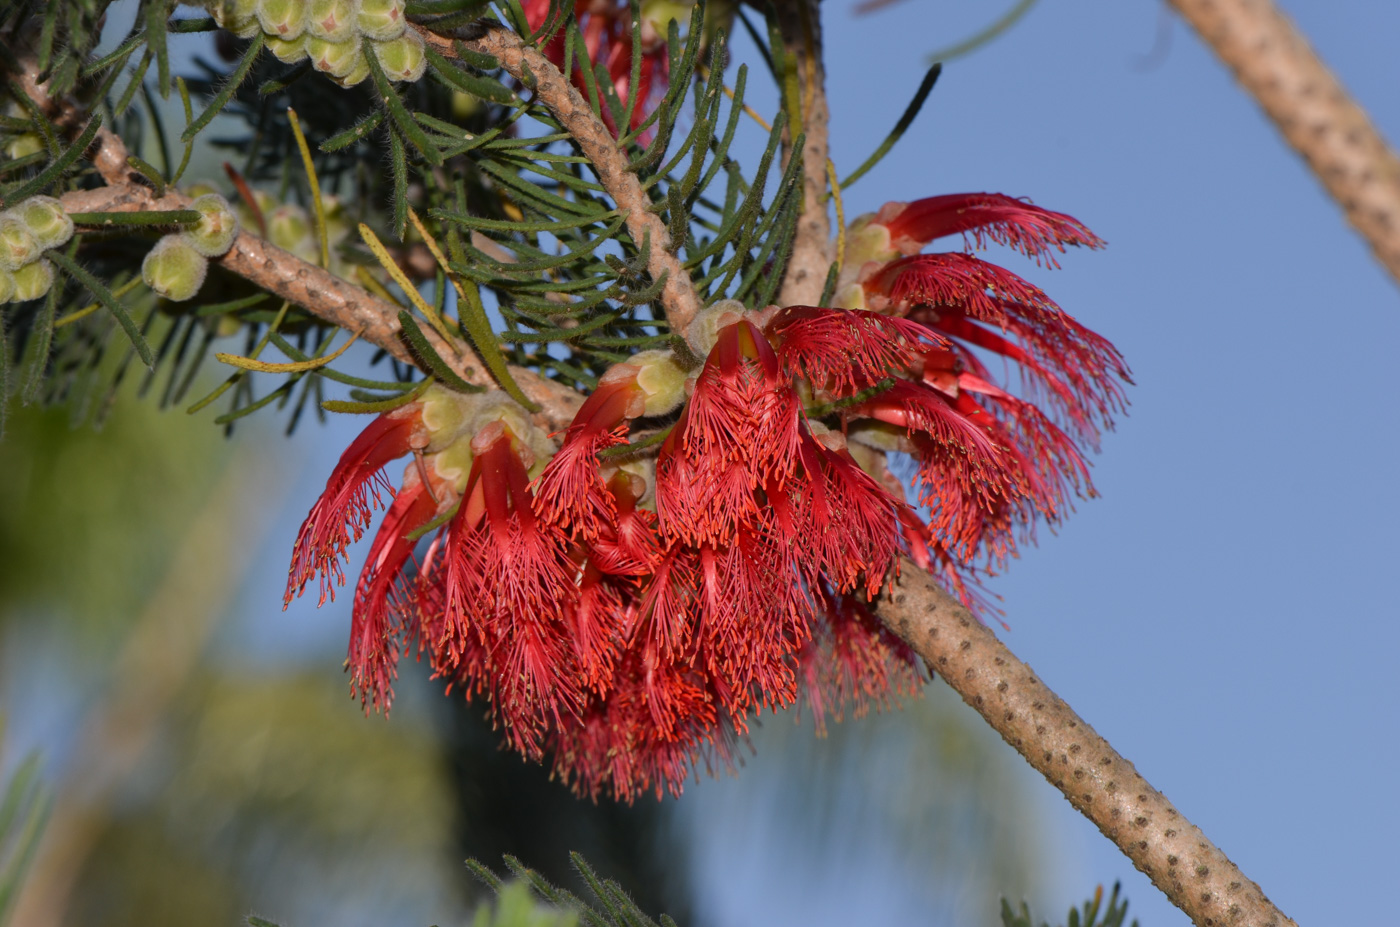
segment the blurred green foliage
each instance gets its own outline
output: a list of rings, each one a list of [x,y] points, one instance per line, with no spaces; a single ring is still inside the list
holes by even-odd
[[[183,416],[158,412],[148,403],[124,400],[103,430],[72,427],[64,410],[14,409],[0,445],[0,626],[24,612],[38,612],[43,617],[57,618],[96,647],[112,643],[159,580],[175,546],[220,475],[230,448],[216,429],[194,426]]]

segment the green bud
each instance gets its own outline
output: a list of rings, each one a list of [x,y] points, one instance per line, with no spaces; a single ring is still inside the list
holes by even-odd
[[[26,133],[14,137],[5,146],[5,154],[12,159],[19,159],[44,150],[44,140],[36,133]]]
[[[71,239],[74,232],[74,224],[57,199],[47,196],[34,196],[18,204],[11,211],[20,218],[33,234],[41,249],[47,249],[57,247],[67,243]]]
[[[374,50],[377,58],[390,80],[415,82],[421,78],[426,68],[426,61],[423,38],[415,31],[407,30],[398,38],[390,41],[374,43]]]
[[[344,89],[359,85],[370,76],[370,67],[366,56],[361,53],[355,59],[356,63],[352,70],[344,77],[338,77],[332,76],[332,80]]]
[[[142,280],[156,293],[174,302],[183,302],[197,294],[205,279],[208,267],[208,260],[197,251],[185,234],[170,234],[160,239],[144,260],[142,266]]]
[[[277,58],[284,63],[291,64],[299,62],[307,57],[307,53],[304,36],[299,36],[294,39],[288,40],[269,34],[266,38],[266,48]]]
[[[361,0],[360,8],[356,19],[359,32],[368,37],[377,41],[386,41],[396,39],[406,31],[406,21],[404,15],[404,0]]]
[[[674,352],[668,349],[638,352],[629,358],[626,363],[637,368],[636,383],[646,395],[644,415],[649,416],[666,414],[677,408],[686,399],[685,386],[689,374],[677,361]]]
[[[746,309],[741,302],[731,299],[723,299],[700,311],[687,329],[685,337],[690,348],[697,358],[706,358],[717,341],[719,330],[741,320],[746,313]]]
[[[0,214],[0,268],[14,271],[38,258],[42,249],[33,233],[28,226],[15,211],[9,210]]]
[[[22,302],[39,298],[46,295],[52,287],[55,279],[55,274],[52,264],[47,260],[41,259],[25,265],[12,272],[14,287],[12,302]]]
[[[196,198],[189,207],[201,214],[200,222],[186,230],[190,242],[204,257],[219,257],[229,250],[238,231],[238,221],[224,197],[211,193]]]
[[[334,78],[346,78],[357,69],[367,69],[359,38],[352,35],[350,40],[335,42],[321,38],[310,38],[306,40],[307,51],[316,70],[327,74]]]
[[[183,192],[191,198],[195,198],[209,194],[215,194],[219,193],[219,188],[211,182],[205,181],[198,181],[185,188]]]
[[[300,37],[304,31],[307,19],[307,0],[258,0],[257,9],[257,18],[265,33],[289,41]]]
[[[10,271],[0,268],[0,304],[8,303],[13,299],[16,289],[16,284],[13,275]]]
[[[210,14],[220,26],[241,38],[250,38],[261,30],[257,17],[258,0],[213,0],[209,5]]]
[[[337,43],[357,39],[356,28],[360,3],[355,0],[311,0],[307,28],[308,32],[314,37]]]
[[[307,212],[299,206],[289,204],[278,207],[267,216],[268,236],[270,241],[277,246],[290,251],[294,250],[303,242],[311,237],[313,230]]]

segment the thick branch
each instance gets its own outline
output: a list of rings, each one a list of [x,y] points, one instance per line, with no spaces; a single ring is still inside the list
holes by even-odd
[[[472,50],[495,57],[509,74],[531,88],[589,158],[601,183],[626,219],[627,230],[637,244],[650,240],[648,269],[654,279],[667,278],[660,299],[672,331],[682,335],[702,305],[688,273],[674,253],[665,223],[650,210],[651,202],[636,176],[627,169],[627,161],[609,130],[555,65],[535,48],[524,45],[519,36],[504,29],[491,29],[478,38],[462,43]],[[456,57],[452,40],[422,29],[425,40],[445,56]]]
[[[967,610],[913,563],[906,560],[893,593],[879,604],[879,615],[1020,754],[1052,783],[1200,927],[1297,927],[1194,825],[1187,820],[1120,755]]]
[[[351,331],[405,363],[417,364],[399,336],[398,308],[256,236],[242,230],[228,253],[216,261],[225,269],[282,298],[300,306],[325,321]],[[61,199],[68,212],[125,212],[187,208],[191,199],[173,190],[158,200],[150,189],[130,182],[65,194]],[[583,398],[565,385],[547,380],[531,370],[512,366],[509,370],[523,391],[542,406],[543,425],[555,429],[567,427]],[[487,373],[466,363],[471,354],[460,342],[448,346],[430,326],[423,326],[424,335],[446,363],[468,382],[485,386],[494,385]]]
[[[778,299],[780,305],[815,305],[819,302],[832,260],[830,251],[831,229],[826,201],[830,114],[826,96],[820,15],[816,0],[784,0],[776,6],[779,27],[788,61],[795,60],[800,91],[801,121],[800,130],[805,136],[803,159],[803,207],[797,226],[792,253],[787,266]],[[790,136],[785,142],[785,161],[793,155]]]
[[[1400,283],[1400,161],[1365,113],[1311,48],[1305,38],[1271,0],[1169,0],[1173,6],[1234,73],[1316,175],[1396,281]]]

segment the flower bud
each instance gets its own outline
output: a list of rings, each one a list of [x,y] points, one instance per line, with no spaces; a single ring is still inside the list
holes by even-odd
[[[354,66],[350,72],[343,77],[332,76],[333,81],[343,88],[349,88],[360,84],[370,76],[370,67],[366,56],[362,53],[356,56]]]
[[[214,0],[208,5],[209,11],[219,26],[242,38],[250,38],[261,30],[257,17],[258,0]]]
[[[189,207],[202,215],[200,221],[186,230],[188,239],[198,252],[206,257],[217,257],[226,253],[231,247],[238,230],[238,222],[227,201],[219,194],[206,194],[195,199]]]
[[[421,78],[426,68],[426,61],[423,38],[415,31],[408,30],[395,40],[374,43],[374,51],[379,62],[390,80],[415,82]]]
[[[7,142],[4,150],[7,157],[11,159],[19,159],[43,151],[45,146],[43,140],[37,133],[25,133],[16,136]]]
[[[644,415],[648,416],[663,415],[676,409],[686,398],[685,385],[688,373],[678,362],[673,351],[663,349],[639,352],[628,359],[627,363],[639,369],[634,380],[646,395]]]
[[[22,302],[39,298],[47,294],[53,285],[55,278],[55,272],[49,260],[41,259],[25,265],[12,272],[14,287],[12,302]]]
[[[355,0],[311,0],[307,25],[307,29],[311,36],[335,43],[355,40],[359,3]]]
[[[208,265],[207,259],[195,249],[184,234],[172,234],[161,238],[142,262],[142,280],[156,293],[174,302],[186,301],[198,293],[206,277]]]
[[[301,36],[305,28],[307,17],[307,0],[258,0],[257,9],[257,18],[264,32],[288,41],[293,40]]]
[[[42,250],[57,247],[67,243],[73,235],[74,225],[57,199],[47,196],[34,196],[22,202],[10,211],[20,218],[33,235]]]
[[[312,235],[312,226],[306,211],[299,206],[288,204],[277,207],[266,218],[269,241],[281,248],[292,251]]]
[[[368,37],[377,41],[386,41],[395,39],[404,33],[406,26],[404,15],[404,0],[362,0],[356,19],[359,32]]]
[[[358,68],[367,69],[359,37],[352,36],[349,40],[337,42],[315,37],[306,40],[306,47],[314,68],[335,78],[347,78]]]
[[[266,37],[265,43],[268,50],[277,58],[284,63],[293,64],[301,61],[307,57],[306,37],[303,35],[291,40],[284,39],[271,34]]]
[[[0,212],[0,268],[14,271],[38,258],[42,250],[35,236],[26,223],[13,211]]]
[[[13,275],[10,271],[0,268],[0,304],[8,303],[13,299],[16,289],[16,284]]]
[[[706,358],[717,341],[719,330],[742,319],[747,311],[741,302],[731,299],[723,299],[701,310],[692,321],[685,334],[688,345],[698,358]]]

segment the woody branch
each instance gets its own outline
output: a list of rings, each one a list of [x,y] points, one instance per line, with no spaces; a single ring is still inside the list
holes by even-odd
[[[1400,160],[1372,122],[1285,14],[1270,0],[1168,0],[1235,75],[1317,177],[1393,278],[1400,284]]]

